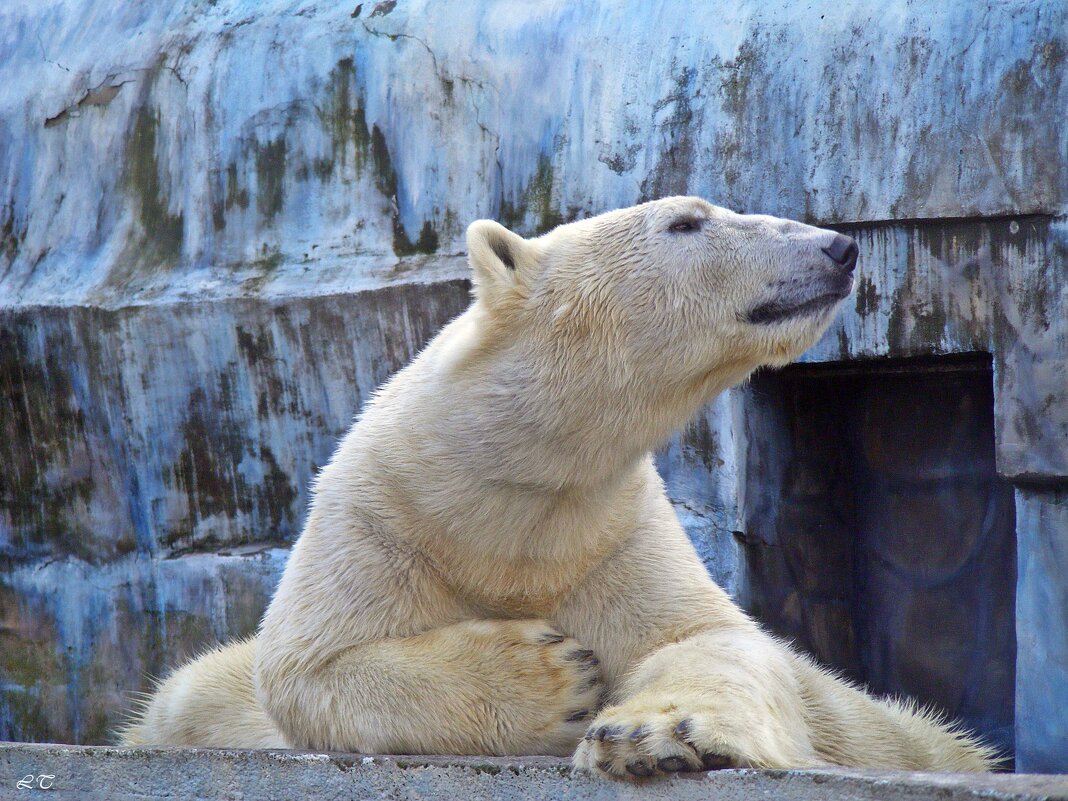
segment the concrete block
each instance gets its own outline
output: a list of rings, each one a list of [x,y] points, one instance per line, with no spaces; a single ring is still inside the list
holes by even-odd
[[[950,801],[1059,801],[1068,798],[1068,776],[925,774],[845,771],[766,771],[744,770],[691,774],[634,783],[609,780],[572,772],[566,761],[543,757],[521,758],[369,756],[305,752],[215,751],[201,749],[141,750],[20,744],[0,745],[0,795],[13,798],[90,801],[153,801],[157,799],[255,799],[265,801],[314,798],[321,801],[386,798],[401,801],[547,801],[565,798],[581,801],[751,801],[773,798],[785,801],[917,801],[934,798]],[[20,781],[33,787],[15,789]]]

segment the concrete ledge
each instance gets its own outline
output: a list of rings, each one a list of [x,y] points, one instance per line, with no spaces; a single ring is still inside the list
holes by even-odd
[[[255,799],[259,801],[290,799],[432,799],[532,801],[536,799],[659,799],[735,801],[774,799],[785,801],[902,801],[915,799],[1011,801],[1068,799],[1068,776],[923,774],[833,770],[809,771],[768,771],[744,770],[688,775],[631,784],[572,773],[567,760],[541,757],[519,758],[396,756],[369,756],[287,751],[249,751],[193,749],[127,749],[40,744],[0,743],[0,798],[35,798],[115,801],[161,799]]]

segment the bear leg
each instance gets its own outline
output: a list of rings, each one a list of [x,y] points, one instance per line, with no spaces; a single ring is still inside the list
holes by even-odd
[[[129,747],[158,746],[260,748],[285,748],[289,745],[257,701],[252,680],[255,639],[247,639],[208,651],[170,674],[132,716],[130,721],[118,732],[119,745]]]
[[[351,646],[312,671],[292,671],[287,665],[286,655],[261,645],[258,675],[261,701],[293,747],[380,753],[517,754],[570,754],[599,706],[603,688],[599,664],[592,652],[539,620],[470,620],[407,637],[372,641]]]
[[[996,755],[967,733],[905,703],[870,697],[757,629],[710,631],[667,646],[649,656],[628,680],[622,704],[604,709],[588,730],[575,755],[575,766],[625,778],[724,768],[809,768],[830,765],[875,769],[978,772],[996,768]]]
[[[590,726],[573,759],[577,767],[621,777],[643,777],[657,774],[740,767],[791,768],[815,767],[826,764],[810,740],[798,683],[791,668],[789,653],[763,633],[753,629],[701,633],[658,650],[642,663],[626,684],[637,689],[633,694],[622,688],[623,703],[606,708]]]

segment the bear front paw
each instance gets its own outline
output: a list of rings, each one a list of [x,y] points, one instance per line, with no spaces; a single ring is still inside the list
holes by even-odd
[[[493,674],[502,685],[511,689],[504,703],[514,719],[507,727],[516,739],[506,747],[506,753],[532,753],[566,755],[572,752],[601,705],[604,687],[599,660],[591,650],[552,628],[544,620],[500,622],[497,626],[505,662],[496,664]]]
[[[573,758],[575,768],[620,778],[642,778],[675,773],[714,770],[750,766],[750,761],[729,744],[717,728],[711,715],[699,713],[685,714],[671,705],[659,710],[629,710],[626,705],[606,709],[588,729]]]

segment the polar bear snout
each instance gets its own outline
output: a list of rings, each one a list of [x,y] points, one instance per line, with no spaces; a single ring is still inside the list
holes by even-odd
[[[751,308],[742,318],[750,324],[765,326],[808,317],[817,318],[830,311],[852,291],[858,249],[856,243],[848,237],[837,235],[830,245],[820,248],[825,257],[803,259],[803,266],[788,277],[774,281],[769,288],[772,296]]]

